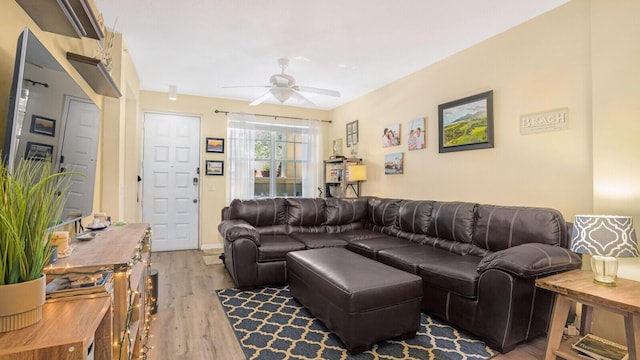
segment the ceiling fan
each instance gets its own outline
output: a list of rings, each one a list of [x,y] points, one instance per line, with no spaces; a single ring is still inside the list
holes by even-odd
[[[244,86],[228,86],[224,88],[258,87],[269,88],[269,90],[249,104],[251,106],[259,105],[270,97],[273,97],[281,103],[283,103],[291,98],[295,99],[302,103],[310,105],[315,105],[299,92],[305,92],[318,94],[337,97],[340,97],[340,92],[332,90],[297,85],[293,76],[289,75],[284,72],[289,63],[289,58],[278,58],[278,63],[281,68],[281,73],[272,75],[270,78],[270,85]]]

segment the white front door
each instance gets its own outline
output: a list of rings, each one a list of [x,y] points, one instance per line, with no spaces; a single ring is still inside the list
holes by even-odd
[[[144,119],[143,182],[143,222],[150,224],[153,232],[152,251],[163,251],[193,249],[198,249],[198,224],[199,181],[200,117],[169,114],[145,113]]]
[[[87,216],[91,214],[94,194],[96,163],[98,146],[97,145],[100,128],[100,109],[90,100],[66,96],[63,111],[65,122],[64,136],[60,138],[65,140],[61,145],[60,170],[73,172],[68,193],[68,199],[63,210],[63,219],[71,213]]]

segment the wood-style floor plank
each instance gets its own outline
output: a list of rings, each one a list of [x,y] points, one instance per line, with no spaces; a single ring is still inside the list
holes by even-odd
[[[158,269],[158,311],[151,325],[151,338],[148,344],[153,347],[148,354],[148,360],[183,359],[214,359],[227,360],[244,359],[243,353],[214,290],[232,287],[233,282],[223,265],[206,265],[199,250],[152,253],[152,268]],[[494,360],[538,360],[544,357],[546,342],[544,336],[519,346],[514,350],[504,355],[498,355]]]

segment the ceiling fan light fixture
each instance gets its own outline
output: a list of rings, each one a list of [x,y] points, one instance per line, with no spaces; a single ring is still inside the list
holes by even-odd
[[[280,103],[284,103],[286,101],[291,97],[295,90],[292,89],[287,87],[274,87],[269,90],[271,93]]]

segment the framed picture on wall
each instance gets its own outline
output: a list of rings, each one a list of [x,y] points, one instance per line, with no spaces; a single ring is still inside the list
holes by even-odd
[[[217,138],[207,137],[206,140],[206,152],[211,153],[224,153],[224,139],[222,138]]]
[[[358,120],[357,120],[347,123],[346,127],[347,143],[347,147],[350,147],[354,145],[357,145],[358,141]]]
[[[37,115],[32,115],[31,125],[30,128],[30,132],[33,133],[40,134],[48,136],[55,137],[55,128],[56,120]]]
[[[26,147],[25,155],[25,159],[33,160],[38,161],[51,160],[53,153],[53,145],[31,142],[27,142]]]
[[[425,118],[417,118],[409,122],[408,143],[408,150],[418,150],[426,148],[425,141],[425,135],[426,131],[425,124]]]
[[[400,123],[388,125],[383,129],[382,140],[382,147],[389,147],[396,146],[400,145],[400,141],[401,137],[400,132]]]
[[[210,160],[206,160],[206,170],[205,174],[208,175],[219,176],[223,176],[224,174],[224,161]]]
[[[438,106],[439,118],[439,153],[489,148],[493,148],[493,91],[489,91],[443,104]]]
[[[385,175],[392,174],[403,174],[404,165],[403,162],[403,157],[404,157],[403,153],[392,153],[390,154],[386,154],[384,160],[385,158]]]

